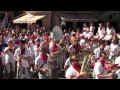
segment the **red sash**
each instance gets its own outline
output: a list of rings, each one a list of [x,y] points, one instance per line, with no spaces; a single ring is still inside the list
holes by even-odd
[[[72,65],[73,68],[78,72],[80,72],[81,68],[81,67],[76,65]]]

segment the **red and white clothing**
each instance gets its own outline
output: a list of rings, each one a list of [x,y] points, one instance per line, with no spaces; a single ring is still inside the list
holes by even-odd
[[[14,59],[14,52],[9,49],[11,47],[7,47],[3,50],[7,52],[5,54],[5,64],[9,63],[10,62],[14,63],[15,62]],[[7,50],[8,51],[6,51],[6,50]]]
[[[87,37],[87,35],[89,31],[89,28],[87,27],[83,27],[83,34],[86,39]]]
[[[71,75],[72,75],[73,78],[77,77],[80,73],[81,67],[79,66],[80,67],[76,67],[72,65],[70,65],[70,66],[67,70],[65,76],[66,78]]]
[[[103,39],[105,34],[105,28],[103,26],[102,28],[98,27],[98,37],[99,39]]]
[[[110,52],[113,56],[118,54],[119,52],[119,46],[114,44],[111,44],[110,47]]]
[[[115,30],[112,26],[111,28],[107,27],[106,30],[106,37],[105,35],[104,40],[111,40],[112,38],[112,36],[115,32]]]
[[[95,79],[98,79],[98,76],[96,75],[103,74],[107,74],[108,72],[105,67],[104,64],[106,63],[102,63],[102,65],[100,60],[98,60],[95,64],[94,69]],[[106,79],[111,79],[109,78],[103,78]]]
[[[34,48],[35,44],[35,41],[29,41],[28,44],[28,46],[32,55],[33,60],[35,60],[35,52]]]
[[[94,26],[90,26],[90,30],[88,34],[87,35],[88,39],[92,37],[94,35],[95,27]]]
[[[29,67],[29,63],[28,60],[23,59],[21,60],[22,66],[23,67]],[[23,57],[31,57],[31,54],[29,49],[25,48],[25,53],[24,51]],[[21,49],[19,48],[18,47],[15,51],[14,56],[18,58],[19,56],[20,54],[21,56]],[[17,66],[19,66],[19,63],[17,63]]]
[[[94,51],[95,57],[95,59],[98,59],[100,56],[100,48],[96,48]]]

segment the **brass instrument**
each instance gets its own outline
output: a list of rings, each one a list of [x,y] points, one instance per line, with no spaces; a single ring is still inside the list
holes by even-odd
[[[82,63],[80,74],[82,72],[87,72],[87,74],[90,70],[90,68],[86,66],[89,64],[90,59],[92,55],[92,50],[88,49],[84,50],[80,50],[82,51],[82,55],[81,59],[83,60]]]

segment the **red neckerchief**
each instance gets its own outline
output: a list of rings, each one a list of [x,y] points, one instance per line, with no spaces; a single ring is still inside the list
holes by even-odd
[[[40,55],[42,59],[44,62],[45,63],[47,63],[47,59],[48,59],[47,53],[41,53]]]
[[[102,30],[102,27],[100,27],[100,30]]]
[[[109,29],[111,29],[111,26],[108,26]]]
[[[105,61],[103,60],[99,60],[99,61],[103,68],[105,68]]]
[[[35,44],[35,42],[36,41],[32,40],[32,43]]]
[[[58,51],[57,45],[54,43],[53,42],[52,49],[53,49],[52,52],[54,52]]]
[[[80,72],[81,68],[80,66],[74,65],[72,63],[72,67],[78,72]]]
[[[40,44],[36,44],[37,48],[41,47],[40,46]]]
[[[23,49],[21,49],[21,55],[25,54],[25,48]]]

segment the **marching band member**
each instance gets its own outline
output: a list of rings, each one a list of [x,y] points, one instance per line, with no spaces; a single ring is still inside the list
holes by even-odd
[[[105,29],[102,23],[99,23],[98,32],[98,39],[100,39],[100,40],[104,38],[105,34]]]
[[[81,72],[80,74],[81,66],[79,64],[79,60],[76,55],[72,55],[71,58],[71,64],[67,70],[65,75],[66,79],[79,79],[79,78],[87,76],[87,73],[85,72]]]
[[[37,38],[36,43],[34,47],[35,55],[35,59],[39,56],[40,48],[40,39],[38,39]]]
[[[16,49],[14,54],[14,58],[17,62],[17,79],[32,79],[33,78],[31,73],[30,70],[29,62],[31,61],[31,64],[33,60],[32,59],[31,54],[29,49],[25,47],[25,42],[26,44],[25,40],[21,40],[19,44],[20,44],[20,47]]]
[[[100,54],[103,49],[103,44],[99,44],[99,47],[94,50],[95,58],[95,59],[99,59],[100,58]]]
[[[110,47],[110,50],[109,59],[112,60],[113,63],[115,58],[118,54],[119,52],[119,46],[115,40],[112,40]]]
[[[35,60],[35,50],[34,52],[35,40],[36,38],[34,34],[33,33],[30,37],[30,41],[28,43],[28,47],[30,50],[32,55],[33,63]]]
[[[107,57],[106,53],[105,52],[101,52],[99,60],[95,63],[94,70],[95,79],[108,79],[112,78],[113,73],[108,73],[108,72],[105,66],[105,61]]]
[[[95,27],[91,21],[90,26],[90,30],[88,34],[87,35],[88,39],[89,39],[94,35]]]
[[[116,34],[115,33],[115,29],[111,26],[110,22],[107,22],[106,35],[104,38],[104,40],[111,40],[112,39],[112,35]]]
[[[50,44],[49,49],[51,59],[49,61],[50,66],[49,64],[50,68],[51,66],[51,78],[54,79],[58,78],[58,74],[60,71],[60,63],[59,63],[61,60],[62,51],[60,46],[59,45],[57,40],[53,39],[53,41],[52,39],[50,43],[52,44]],[[52,42],[53,43],[51,43],[51,42]]]
[[[45,45],[45,44],[46,43],[42,44],[41,49],[41,51],[38,56],[35,60],[35,68],[38,72],[39,79],[48,79],[47,75],[48,69],[48,63],[47,65],[48,61],[48,57],[47,52]]]
[[[88,36],[89,28],[85,22],[83,25],[83,34],[85,38],[89,38],[86,36]]]

